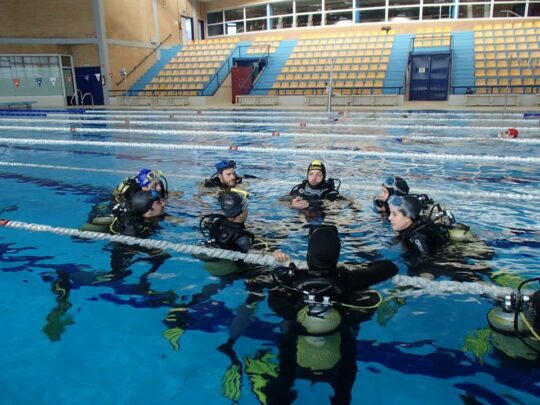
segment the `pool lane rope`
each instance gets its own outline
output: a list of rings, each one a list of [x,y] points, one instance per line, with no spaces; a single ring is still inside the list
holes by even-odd
[[[387,140],[403,142],[407,140],[420,141],[425,140],[439,142],[487,141],[491,142],[496,141],[515,143],[540,144],[540,138],[513,138],[503,139],[496,136],[478,136],[474,137],[464,136],[459,136],[411,135],[361,134],[351,134],[329,133],[321,134],[317,133],[287,132],[277,131],[265,132],[243,131],[216,131],[194,130],[176,130],[129,128],[103,128],[81,127],[58,127],[36,126],[0,126],[0,130],[17,130],[31,132],[40,132],[47,136],[47,132],[62,132],[69,134],[75,132],[80,134],[91,133],[96,133],[100,134],[107,133],[157,135],[200,136],[206,135],[211,136],[235,136],[240,137],[247,136],[281,138],[291,137],[304,138],[319,138],[333,140],[338,138],[343,139],[353,139],[359,141],[367,139]]]
[[[0,227],[19,229],[36,232],[42,232],[81,238],[91,240],[106,240],[130,245],[174,251],[180,253],[195,255],[205,255],[213,258],[237,261],[241,260],[247,263],[270,267],[276,267],[282,265],[271,254],[244,253],[202,246],[183,244],[151,239],[145,239],[127,236],[86,231],[70,228],[56,227],[47,225],[0,219]],[[416,290],[406,292],[407,295],[445,295],[449,293],[460,294],[482,295],[494,298],[499,298],[512,293],[511,289],[480,282],[465,283],[453,281],[434,281],[419,277],[397,275],[392,278],[392,282],[399,287],[411,287]],[[308,269],[304,261],[291,261],[300,269]]]
[[[270,122],[246,122],[210,121],[208,116],[205,120],[180,120],[176,119],[167,121],[161,120],[157,121],[137,120],[105,120],[91,121],[87,119],[79,119],[29,118],[13,118],[0,118],[0,122],[27,123],[35,123],[39,122],[43,123],[60,124],[98,124],[96,125],[111,124],[126,125],[127,121],[129,125],[152,126],[177,126],[181,125],[185,126],[202,127],[221,125],[226,125],[238,127],[267,127],[271,125],[279,126],[279,128],[288,127],[296,128],[300,127],[311,128],[342,128],[346,129],[365,128],[377,128],[431,130],[441,129],[454,131],[458,130],[479,131],[477,130],[501,131],[501,126],[458,126],[401,124],[369,123],[353,124],[330,121],[326,123],[318,123],[302,121],[290,123],[285,123],[281,122],[276,124],[274,119]],[[520,132],[526,132],[530,130],[538,131],[538,128],[532,127],[520,127]]]
[[[419,194],[438,195],[445,195],[491,199],[530,201],[536,200],[540,202],[540,194],[532,194],[506,193],[484,191],[477,189],[473,191],[457,190],[443,189],[445,190],[438,190],[431,188],[419,188],[415,187],[415,191]],[[104,173],[119,175],[118,174],[132,176],[139,169],[129,170],[89,168],[82,167],[40,164],[0,161],[0,166],[9,167],[19,167],[40,169],[74,171]],[[357,183],[351,184],[347,184],[346,188],[357,190],[372,191],[378,193],[380,190],[380,179],[376,179],[370,184],[363,184]],[[277,185],[281,185],[290,187],[298,183],[297,181],[291,181],[268,179],[263,180],[266,188],[268,184]],[[202,177],[185,174],[176,174],[172,173],[165,176],[168,178],[176,178],[202,181]]]
[[[223,119],[238,118],[238,113],[232,114],[225,114],[221,111],[217,114],[198,114],[192,111],[160,114],[152,113],[104,113],[82,114],[51,113],[46,115],[47,117],[68,118],[84,117],[89,118],[114,118],[118,119],[147,118],[165,119],[172,120],[186,116],[192,119],[194,115],[220,120]],[[440,122],[443,117],[423,116],[409,116],[405,117],[401,115],[388,116],[347,114],[330,114],[325,116],[318,113],[313,116],[320,121],[335,120],[336,118],[340,121],[353,122],[363,121],[367,118],[376,119],[382,119],[386,121],[407,121],[408,123],[417,122]],[[499,117],[494,116],[489,118],[455,117],[444,117],[444,121],[454,121],[463,122],[467,121],[482,122],[486,121],[490,123],[499,122],[503,125],[519,126],[524,125],[527,127],[534,125],[531,119]],[[290,121],[299,120],[303,120],[311,114],[300,113],[282,114],[273,114],[259,113],[255,115],[248,115],[242,112],[242,118],[246,118],[250,120],[271,120],[275,123],[277,119]],[[36,117],[45,117],[45,115],[36,115]]]
[[[29,145],[88,146],[98,146],[124,148],[155,149],[164,150],[232,151],[277,154],[344,156],[363,156],[398,159],[413,159],[441,161],[465,161],[476,162],[480,161],[524,163],[540,163],[540,157],[529,157],[482,155],[466,155],[422,153],[394,152],[351,150],[328,150],[300,148],[258,147],[232,145],[226,146],[211,145],[183,144],[152,143],[93,141],[56,140],[33,138],[0,138],[0,143],[9,144]]]

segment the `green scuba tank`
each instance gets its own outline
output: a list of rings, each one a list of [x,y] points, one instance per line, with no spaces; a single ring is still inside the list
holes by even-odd
[[[320,372],[331,369],[338,363],[341,358],[340,348],[341,342],[341,337],[340,333],[336,333],[329,336],[299,336],[297,344],[297,364],[301,367],[308,369],[315,372],[319,371]]]
[[[456,223],[449,227],[448,228],[448,233],[451,241],[456,242],[467,242],[476,241],[477,237],[474,234],[470,229],[470,227],[460,223]]]
[[[490,310],[487,315],[488,322],[490,326],[493,330],[502,334],[515,336],[514,322],[515,314],[513,311],[509,312],[497,307]],[[518,320],[518,327],[519,333],[525,336],[530,336],[530,332],[520,316]]]
[[[298,311],[297,316],[297,320],[305,329],[309,334],[323,334],[328,333],[336,329],[341,324],[341,316],[338,310],[330,306],[322,307],[315,307],[307,305]]]

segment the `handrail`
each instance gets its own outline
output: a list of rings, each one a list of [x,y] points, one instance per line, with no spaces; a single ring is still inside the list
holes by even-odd
[[[220,86],[230,72],[231,67],[232,63],[231,61],[237,52],[239,57],[241,57],[241,50],[242,46],[237,46],[226,59],[218,69],[211,77],[205,87],[201,90],[199,92],[200,95],[209,95],[204,93],[213,85],[214,79],[216,82],[216,92]],[[226,66],[226,73],[224,76],[222,73],[222,79],[220,82],[220,73]],[[214,94],[213,91],[210,95]]]
[[[465,93],[465,95],[494,95],[517,94],[540,94],[540,86],[534,85],[528,84],[530,85],[492,85],[478,86],[474,85],[466,86],[451,86],[452,94],[457,94],[455,90],[461,89],[465,89],[466,92],[469,89],[473,91],[477,89],[486,89],[486,93],[475,93],[477,92],[469,93]],[[513,93],[509,93],[507,89],[520,88],[524,91]],[[506,89],[507,93],[493,93],[493,89]],[[531,91],[525,91],[529,89]]]
[[[119,81],[116,84],[116,86],[120,85],[123,82],[140,66],[155,52],[173,35],[169,34],[166,38],[159,43],[159,45],[155,48],[147,55],[135,66]]]
[[[79,97],[78,99],[77,94],[81,93],[81,103],[82,101],[83,95],[81,90],[80,89],[76,89],[70,100],[71,105],[81,105],[79,103]],[[73,102],[76,97],[76,99],[77,103],[75,104]]]
[[[91,101],[91,105],[94,106],[94,102],[93,95],[90,93],[88,92],[84,94],[82,98],[81,104],[84,105],[85,105],[84,103],[84,99],[88,96],[90,96]]]
[[[254,71],[256,70],[252,70],[251,74],[247,77],[246,77],[244,81],[240,86],[240,90],[246,90],[245,86],[249,79],[253,80],[252,81],[252,84],[248,90],[249,93],[253,88],[253,85],[257,76],[253,77],[254,75]],[[267,45],[267,49],[265,53],[261,56],[257,62],[257,65],[260,66],[261,61],[265,59],[265,68],[268,62],[270,50],[270,45]],[[261,72],[260,70],[257,74],[258,74],[262,73]]]

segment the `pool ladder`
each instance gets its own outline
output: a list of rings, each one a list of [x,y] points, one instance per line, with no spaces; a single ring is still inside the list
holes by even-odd
[[[76,89],[76,90],[71,98],[70,103],[71,101],[71,105],[79,105],[85,106],[84,101],[86,97],[90,97],[91,105],[94,106],[94,102],[93,95],[90,93],[84,93],[84,95],[80,89]],[[79,99],[78,95],[80,94],[80,104],[79,103]]]

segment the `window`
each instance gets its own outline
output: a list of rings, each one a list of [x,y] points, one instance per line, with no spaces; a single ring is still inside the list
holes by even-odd
[[[220,24],[216,25],[208,25],[208,35],[211,36],[222,35],[224,34],[223,25],[224,24]]]
[[[349,12],[343,12],[327,13],[326,16],[326,25],[346,25],[351,24],[353,23],[352,18],[352,11],[347,11]]]
[[[288,1],[286,2],[274,3],[270,3],[270,11],[269,15],[271,16],[275,16],[288,14],[292,14],[293,12],[293,3],[292,1]]]
[[[458,18],[462,19],[471,18],[490,18],[490,10],[491,4],[469,4],[467,5],[460,5],[459,7]]]
[[[246,18],[253,18],[266,17],[267,13],[267,6],[266,4],[264,5],[260,5],[256,6],[246,7],[245,12],[246,10]]]
[[[358,10],[356,13],[356,22],[362,23],[365,22],[376,22],[385,21],[385,10],[383,9],[373,9],[369,10]]]
[[[320,0],[299,0],[297,1],[296,2],[296,12],[298,13],[311,12],[318,11],[322,11],[322,1]]]
[[[325,0],[325,10],[329,11],[330,10],[337,10],[350,9],[353,7],[352,0]]]
[[[246,22],[247,32],[260,31],[266,30],[267,24],[266,26],[267,21],[266,17],[265,19],[247,20]]]
[[[408,5],[416,5],[420,3],[420,1],[418,0],[389,0],[389,6]]]
[[[276,17],[271,19],[271,29],[278,29],[291,28],[293,25],[293,17],[291,16],[284,16],[286,17],[279,16],[281,17]]]
[[[423,8],[423,14],[422,19],[427,20],[446,19],[451,18],[451,5],[441,5],[439,6],[427,6]]]
[[[531,17],[536,17],[540,16],[540,2],[536,3],[529,2],[528,16]]]
[[[223,13],[221,10],[220,12],[216,12],[210,13],[207,14],[207,24],[214,24],[218,23],[223,22]]]
[[[419,7],[414,7],[404,8],[401,7],[397,8],[393,8],[389,9],[388,17],[390,21],[396,21],[419,20]]]
[[[386,0],[356,0],[356,7],[359,8],[380,7],[385,7],[386,5]]]
[[[226,34],[229,35],[235,35],[235,34],[244,32],[244,23],[245,22],[241,21],[240,22],[236,22],[228,23],[225,24],[226,28]]]
[[[503,17],[507,18],[517,17],[517,15],[521,16],[525,16],[525,9],[526,3],[516,3],[498,4],[494,4],[493,15],[494,18]]]
[[[226,10],[225,13],[225,21],[227,21],[242,20],[244,17],[243,10],[241,7],[240,9]]]
[[[297,27],[305,27],[316,26],[320,26],[322,21],[322,14],[318,13],[316,14],[301,15],[297,16]]]

